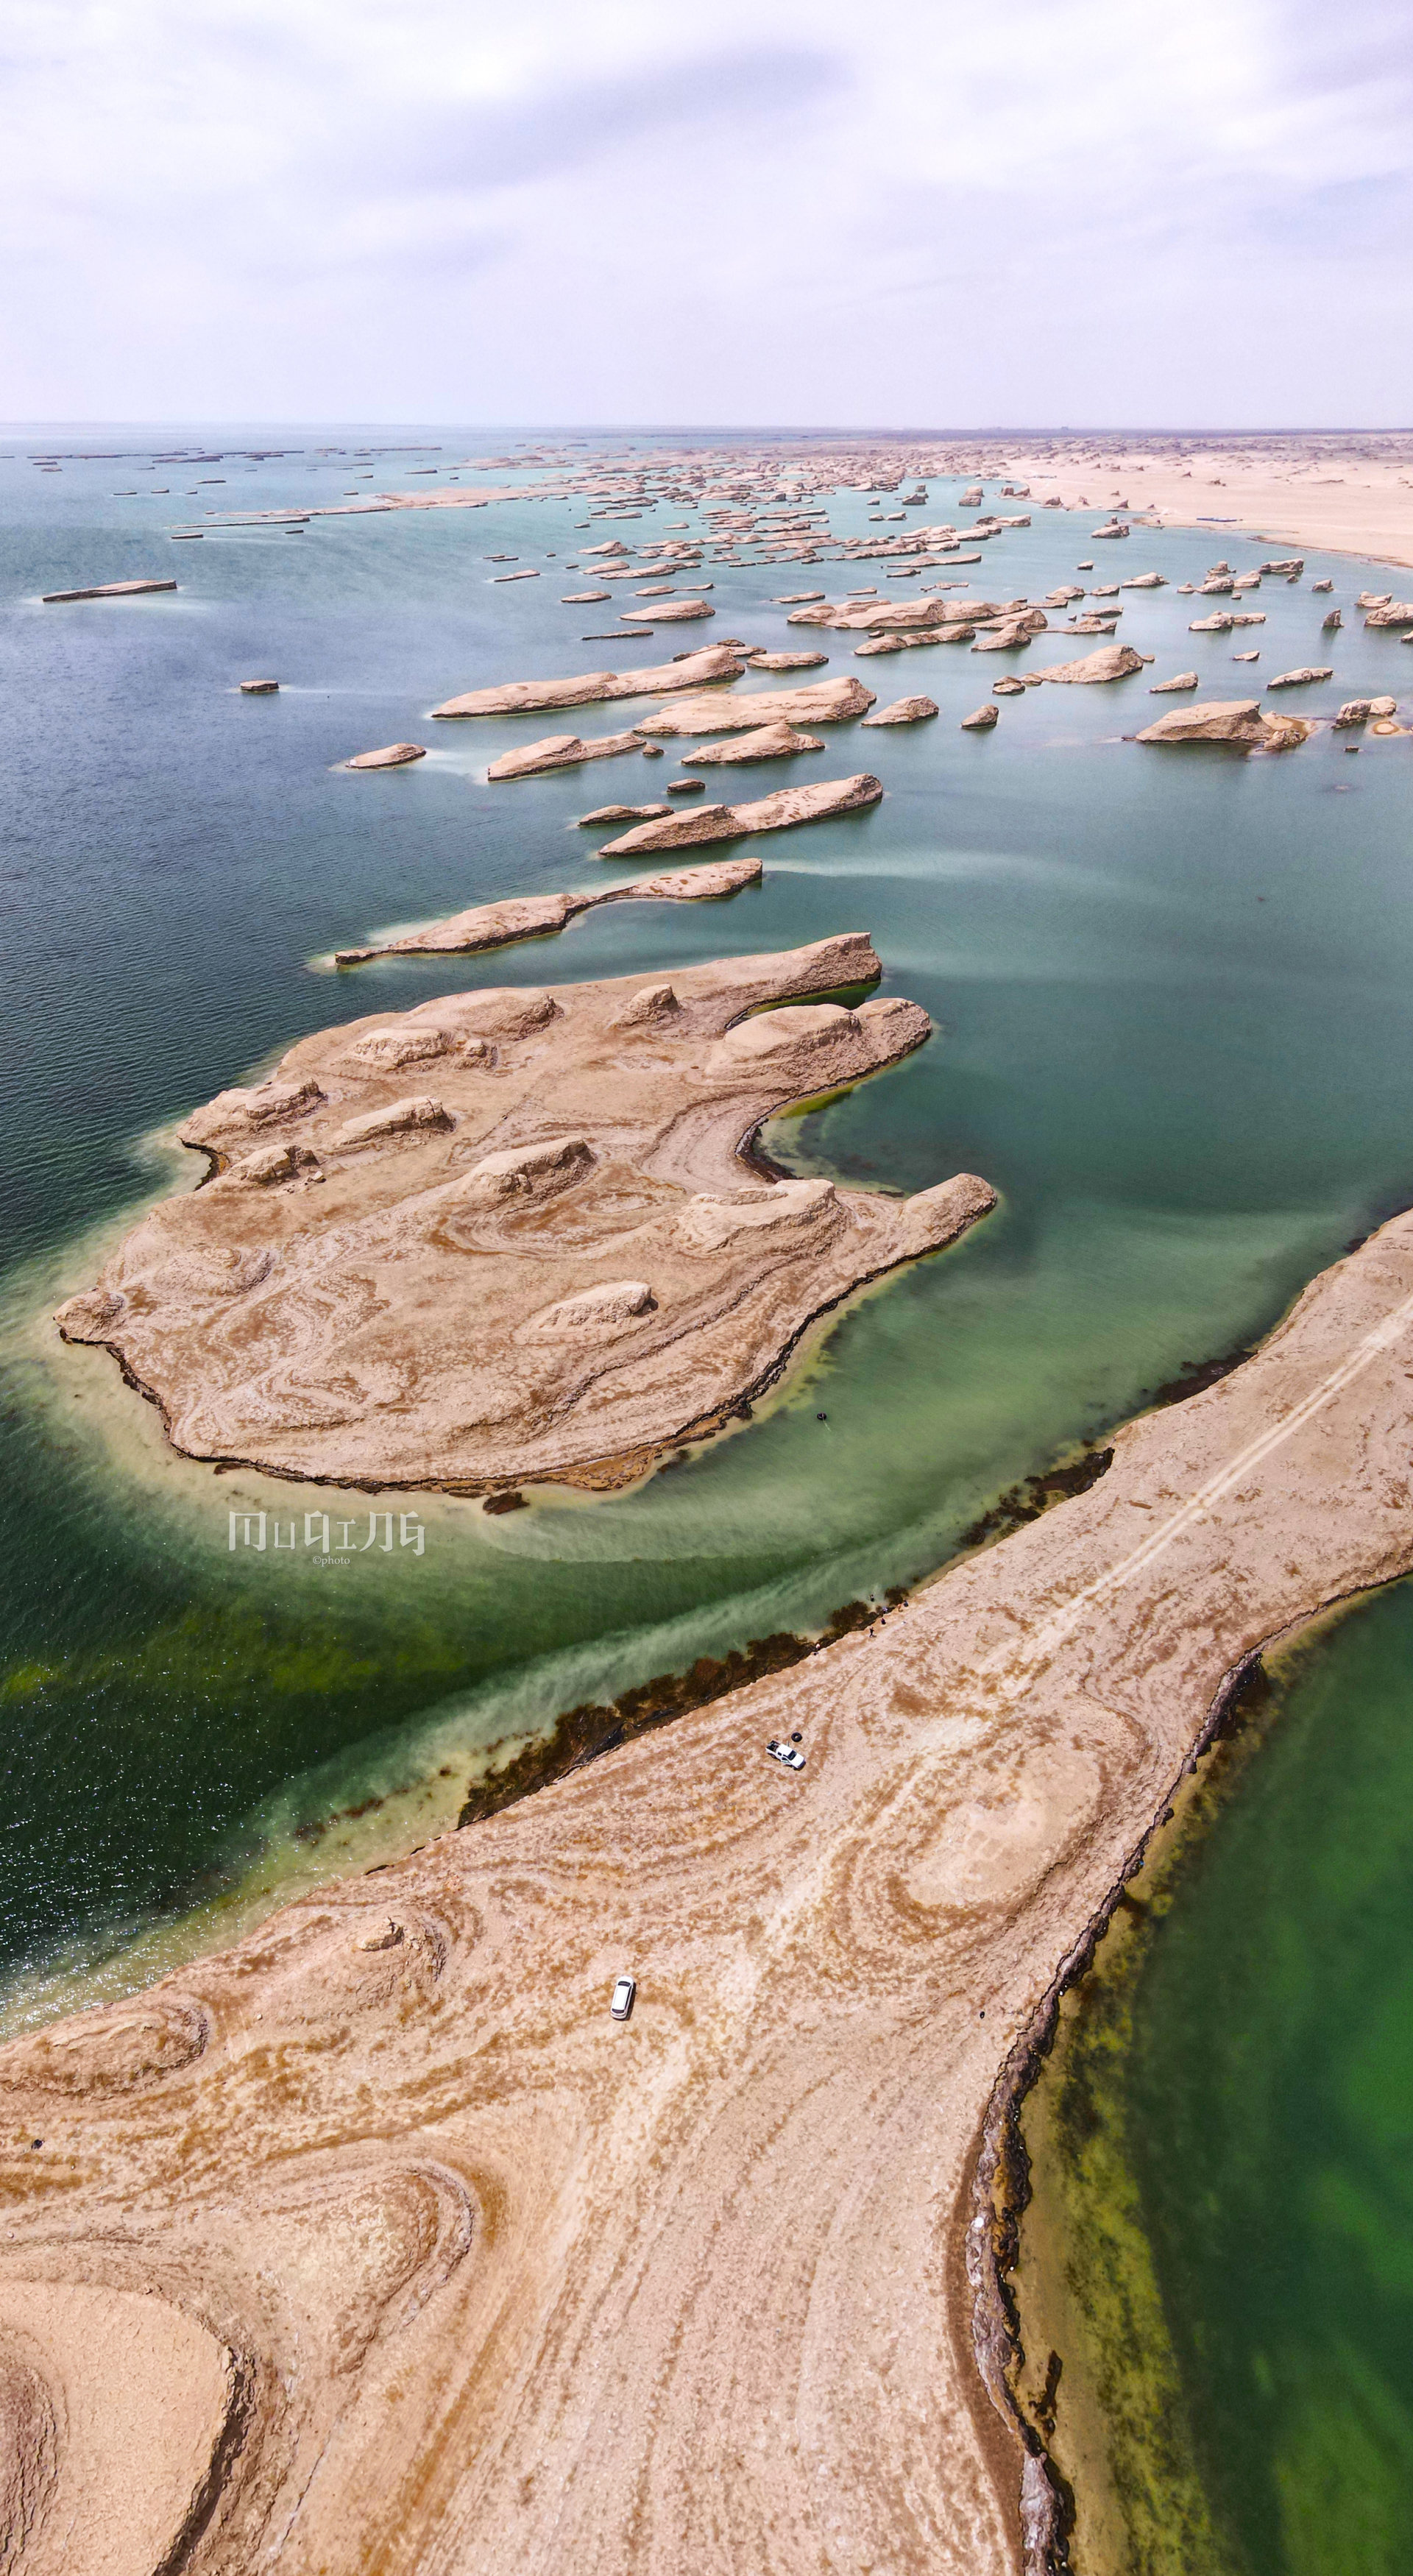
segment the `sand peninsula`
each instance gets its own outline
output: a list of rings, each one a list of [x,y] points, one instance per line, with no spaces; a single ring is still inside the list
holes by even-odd
[[[360,1019],[300,1040],[261,1085],[223,1092],[177,1131],[212,1164],[207,1185],[157,1204],[57,1321],[66,1339],[104,1344],[161,1411],[172,1445],[190,1456],[369,1488],[432,1486],[496,1495],[533,1479],[611,1490],[641,1477],[666,1450],[721,1428],[776,1379],[810,1323],[881,1272],[945,1246],[995,1203],[986,1182],[966,1174],[905,1199],[771,1177],[742,1160],[763,1120],[793,1101],[848,1085],[898,1062],[932,1034],[927,1012],[903,999],[800,1001],[876,983],[882,969],[866,935],[849,933],[794,951],[579,985],[467,992]]]
[[[1328,1603],[1405,1571],[1413,1557],[1408,1458],[1413,1428],[1413,1217],[1400,1217],[1312,1285],[1256,1357],[1189,1401],[1134,1423],[1090,1464],[1096,1482],[861,1631],[487,1815],[409,1857],[287,1907],[231,1951],[0,2051],[7,2217],[0,2258],[10,2489],[25,2518],[26,2566],[345,2576],[370,2566],[422,2576],[732,2576],[871,2566],[906,2576],[1043,2576],[1056,2509],[1039,2444],[1009,2410],[1007,2124],[1063,1979],[1082,1959],[1248,1656]],[[639,1980],[631,2021],[609,2020],[613,1979]],[[765,1749],[799,1732],[806,1768],[792,1776]]]

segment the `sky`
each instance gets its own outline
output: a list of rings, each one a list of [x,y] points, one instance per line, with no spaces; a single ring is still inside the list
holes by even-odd
[[[712,0],[709,9],[653,0],[187,0],[5,0],[0,25],[0,417],[13,421],[896,426],[900,427],[1407,425],[1413,418],[1413,10],[1398,0],[1013,0],[993,13],[968,0]]]

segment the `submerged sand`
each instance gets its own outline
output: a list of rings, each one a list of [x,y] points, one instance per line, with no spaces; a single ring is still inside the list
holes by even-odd
[[[0,2246],[0,2316],[32,2566],[58,2565],[75,2459],[133,2565],[354,2576],[354,2570],[672,2576],[866,2567],[972,2576],[1040,2564],[1049,2490],[1008,2415],[990,2197],[1001,2115],[1055,1994],[1198,1745],[1224,1679],[1253,1648],[1411,1563],[1413,1218],[1402,1217],[1315,1283],[1257,1357],[1204,1393],[1128,1428],[1101,1480],[874,1625],[382,1871],[293,1905],[228,1954],[0,2053],[9,2225]],[[797,1778],[768,1759],[765,1739],[801,1733],[807,1768]],[[638,1978],[632,2021],[608,2019],[612,1979]]]

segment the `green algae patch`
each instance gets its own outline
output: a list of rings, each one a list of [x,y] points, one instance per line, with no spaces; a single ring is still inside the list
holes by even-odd
[[[1021,2165],[1029,2186],[1011,2281],[1023,2349],[1013,2391],[1066,2489],[1073,2576],[1402,2576],[1413,2455],[1413,1582],[1335,1608],[1258,1667],[1124,1895],[1090,1969],[1063,2000],[1052,2047],[1021,2110]]]
[[[1018,2131],[1028,2189],[1012,2282],[1023,2354],[1012,2381],[1016,2404],[1043,2441],[1064,2498],[1069,2566],[1078,2576],[1243,2576],[1247,2561],[1230,2543],[1213,2509],[1192,2417],[1184,2359],[1175,2343],[1149,2227],[1127,2083],[1147,1968],[1192,1856],[1249,1762],[1274,1703],[1269,1678],[1257,1664],[1230,1701],[1223,1731],[1183,1789],[1137,1876],[1125,1887],[1090,1967],[1062,1997],[1052,2047],[1022,2108]]]
[[[1080,2576],[1234,2576],[1237,2570],[1214,2526],[1195,2457],[1181,2371],[1172,2346],[1128,2136],[1120,2073],[1132,2038],[1133,1992],[1149,1930],[1147,1910],[1124,1902],[1088,1976],[1064,1998],[1052,2056],[1027,2102],[1021,2123],[1033,2194],[1021,2222],[1019,2258],[1012,2284],[1019,2312],[1024,2359],[1015,2379],[1016,2401],[1039,2433],[1067,2494],[1070,2564]]]

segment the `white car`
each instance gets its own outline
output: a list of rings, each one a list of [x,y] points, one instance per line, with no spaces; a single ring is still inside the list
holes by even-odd
[[[792,1743],[771,1739],[766,1748],[771,1757],[796,1772],[801,1772],[805,1767],[805,1757]]]
[[[616,1981],[612,1994],[610,2006],[611,2017],[620,2022],[626,2022],[632,2014],[636,1991],[636,1981],[631,1975],[621,1975]]]

